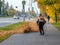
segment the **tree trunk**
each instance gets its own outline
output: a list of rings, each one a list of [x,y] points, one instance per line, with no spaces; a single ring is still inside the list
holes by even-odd
[[[57,15],[55,11],[55,20],[57,23]]]
[[[1,14],[1,7],[0,9],[0,16]]]

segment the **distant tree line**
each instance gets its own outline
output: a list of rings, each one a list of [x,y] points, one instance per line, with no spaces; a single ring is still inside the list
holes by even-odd
[[[8,2],[6,3],[5,4],[5,0],[1,0],[3,1],[0,0],[0,12],[0,16],[13,16],[16,12],[16,11],[11,4],[11,6],[10,7]]]

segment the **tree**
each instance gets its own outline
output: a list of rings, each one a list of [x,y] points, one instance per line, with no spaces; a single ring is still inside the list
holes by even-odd
[[[7,14],[8,12],[8,16],[13,16],[16,12],[17,11],[13,8],[12,4],[8,9]]]
[[[5,0],[2,0],[2,13],[0,14],[4,15],[5,13]]]
[[[8,14],[9,16],[13,16],[16,12],[16,10],[12,9],[13,10],[9,9]]]
[[[8,15],[9,5],[8,1],[5,5],[5,15]]]
[[[38,4],[40,4],[40,7],[43,6],[43,9],[42,9],[44,11],[45,8],[45,11],[47,11],[47,8],[50,8],[48,10],[52,11],[52,12],[49,12],[50,13],[49,15],[50,16],[51,13],[54,13],[55,17],[56,20],[55,21],[57,22],[57,12],[58,12],[56,7],[55,7],[55,4],[57,4],[58,1],[60,2],[59,0],[42,0],[43,2],[41,2],[40,0],[36,0],[38,2]],[[44,12],[48,14],[48,12]],[[44,8],[44,7],[46,7]],[[51,10],[51,9],[53,9]],[[41,8],[40,8],[41,9]],[[53,16],[53,15],[52,15]]]
[[[55,20],[57,23],[57,11],[56,7],[54,7],[55,2],[56,4],[56,0],[45,0],[43,4],[46,5],[51,5],[52,9],[53,8],[55,15]]]
[[[10,9],[14,9],[12,5],[11,4]]]
[[[9,8],[9,3],[7,1],[5,8],[7,11]]]
[[[1,14],[1,10],[2,4],[1,0],[0,1],[0,16]]]

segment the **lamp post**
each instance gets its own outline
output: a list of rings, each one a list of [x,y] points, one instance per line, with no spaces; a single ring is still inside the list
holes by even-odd
[[[17,8],[18,8],[18,6],[14,7],[16,8],[16,12],[15,15],[19,16],[18,12],[19,12]]]
[[[0,1],[0,16],[1,14],[1,8],[2,4],[1,0]]]
[[[22,2],[23,9],[22,10],[23,17],[24,15],[23,21],[25,21],[25,7],[26,1],[24,0]]]
[[[22,12],[25,12],[25,7],[26,1],[24,0],[22,2],[23,9]]]

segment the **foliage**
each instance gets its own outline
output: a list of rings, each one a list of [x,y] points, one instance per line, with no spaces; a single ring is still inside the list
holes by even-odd
[[[13,16],[16,12],[17,11],[13,9],[9,9],[8,12],[8,16]]]
[[[44,3],[46,5],[51,5],[57,2],[55,1],[57,0],[45,0]]]
[[[16,11],[11,4],[11,6],[10,7],[8,1],[6,4],[4,0],[1,1],[1,0],[0,1],[0,12],[1,16],[13,16],[16,12]],[[2,10],[2,11],[1,12],[1,10]]]
[[[41,11],[42,13],[45,13],[48,15],[53,19],[57,18],[58,19],[60,17],[60,0],[41,0],[41,1],[40,0],[34,0],[38,2],[38,8],[40,8]],[[55,16],[55,15],[57,15]],[[56,16],[58,16],[56,17]]]
[[[1,10],[2,4],[1,0],[0,1],[0,13],[1,15]]]
[[[2,1],[0,0],[0,9],[2,5]]]

